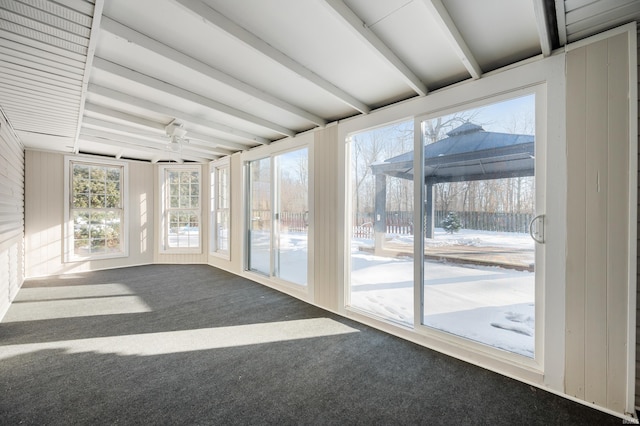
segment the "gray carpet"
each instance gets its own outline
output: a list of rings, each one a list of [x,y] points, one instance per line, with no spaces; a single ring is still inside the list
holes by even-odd
[[[191,425],[264,424],[360,425],[517,424],[559,425],[622,424],[622,420],[337,316],[260,285],[209,266],[175,265],[154,265],[27,281],[0,326],[0,425],[169,424]]]

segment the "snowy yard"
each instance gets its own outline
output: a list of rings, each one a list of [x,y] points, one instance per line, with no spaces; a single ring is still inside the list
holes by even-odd
[[[534,356],[534,305],[535,295],[534,274],[495,267],[448,264],[426,261],[425,269],[424,298],[425,302],[423,323],[428,326],[495,347],[530,357]],[[371,241],[352,240],[351,306],[391,320],[409,325],[413,325],[413,260],[408,258],[386,258],[359,251],[360,246]],[[435,238],[427,241],[428,246],[459,245],[497,247],[512,249],[534,249],[530,237],[525,234],[501,233],[463,230],[453,235],[444,233],[443,229],[436,229]],[[410,237],[396,237],[395,240],[411,243]]]
[[[534,356],[534,299],[535,289],[533,273],[495,267],[464,265],[426,261],[425,269],[424,298],[425,302],[423,323],[431,327],[492,346],[529,357]],[[351,245],[351,273],[350,306],[398,323],[413,325],[413,262],[411,258],[381,257],[359,250],[360,246],[373,244],[371,240],[353,239]],[[280,236],[279,250],[274,251],[274,265],[278,276],[290,282],[305,285],[307,281],[307,233],[290,232]],[[500,247],[509,250],[533,249],[532,239],[526,234],[503,233],[462,230],[454,235],[447,234],[441,229],[436,229],[435,238],[427,241],[428,245],[442,246],[453,245]],[[253,232],[252,237],[251,264],[253,269],[268,274],[270,269],[270,245],[268,232]],[[412,237],[402,236],[393,240],[413,244]]]

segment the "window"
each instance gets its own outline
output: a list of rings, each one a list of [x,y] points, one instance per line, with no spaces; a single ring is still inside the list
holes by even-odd
[[[201,176],[200,167],[186,166],[162,166],[160,169],[161,179],[163,215],[162,228],[162,251],[189,252],[201,253],[201,239],[200,235],[201,221],[200,195],[201,191]]]
[[[126,164],[116,162],[104,161],[97,162],[67,157],[65,172],[67,184],[65,188],[67,202],[66,209],[66,230],[65,249],[67,261],[89,259],[126,256],[125,219],[125,200],[123,188],[125,187]]]
[[[211,253],[219,255],[229,259],[230,247],[230,174],[229,157],[211,163],[210,175],[211,177],[211,232],[210,241]]]

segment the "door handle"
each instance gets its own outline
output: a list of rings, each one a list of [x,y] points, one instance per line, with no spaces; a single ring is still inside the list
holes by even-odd
[[[545,235],[544,230],[545,214],[539,214],[532,219],[529,224],[529,233],[532,239],[537,242],[541,244],[545,244]],[[540,224],[535,226],[535,231],[534,229],[534,225],[537,221]]]

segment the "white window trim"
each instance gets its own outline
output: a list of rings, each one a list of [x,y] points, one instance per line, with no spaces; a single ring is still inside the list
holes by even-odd
[[[160,165],[158,169],[159,193],[159,215],[158,226],[159,253],[164,254],[202,254],[203,248],[203,240],[202,236],[203,232],[202,196],[203,190],[202,168],[200,164],[192,165],[182,165],[172,164],[170,165]],[[166,210],[167,202],[166,174],[167,170],[194,171],[198,172],[200,185],[199,198],[199,224],[200,228],[199,237],[199,243],[198,247],[168,247],[167,208]]]
[[[64,159],[64,257],[63,255],[64,262],[78,262],[92,260],[97,260],[119,258],[125,258],[129,256],[129,216],[128,185],[128,163],[124,162],[92,157],[76,156],[66,155]],[[82,256],[75,255],[73,248],[74,246],[74,229],[73,220],[71,216],[71,174],[70,167],[72,162],[89,164],[101,166],[117,166],[123,168],[121,192],[122,211],[123,209],[121,228],[121,241],[122,251],[118,253],[102,254],[98,255]]]
[[[225,156],[224,158],[211,162],[209,170],[211,178],[210,181],[210,228],[210,255],[222,258],[226,260],[230,260],[231,246],[232,245],[231,234],[232,223],[231,218],[232,209],[231,208],[231,192],[232,184],[231,179],[230,158]],[[229,207],[227,210],[229,213],[228,246],[227,250],[220,250],[217,246],[218,237],[217,232],[218,228],[217,224],[218,196],[217,190],[218,186],[217,177],[217,171],[226,167],[229,173],[228,188]]]

